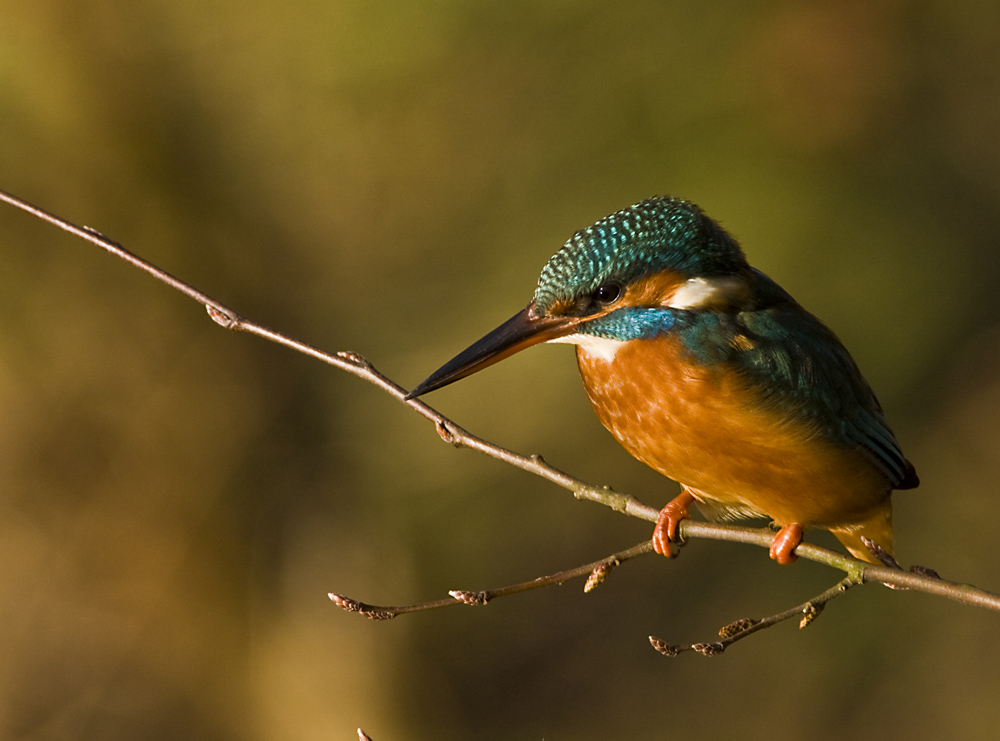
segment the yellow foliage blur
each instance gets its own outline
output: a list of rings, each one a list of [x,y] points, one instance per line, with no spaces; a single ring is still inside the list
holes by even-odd
[[[655,193],[693,199],[740,238],[750,258],[841,334],[875,388],[923,486],[895,496],[899,558],[987,588],[999,589],[1000,321],[993,300],[1000,259],[1000,4],[946,0],[734,3],[463,2],[47,0],[6,4],[0,47],[0,188],[98,230],[254,319],[329,350],[355,350],[407,387],[528,302],[541,265],[576,228]],[[677,643],[709,640],[721,624],[780,611],[829,587],[840,576],[808,562],[780,569],[755,549],[695,541],[675,563],[652,557],[623,566],[588,596],[576,584],[501,600],[484,609],[457,608],[374,624],[336,610],[325,595],[332,590],[375,604],[402,604],[511,583],[599,558],[643,539],[651,529],[489,460],[442,445],[430,425],[362,382],[261,340],[220,331],[197,305],[88,245],[4,206],[0,225],[0,738],[351,739],[360,725],[375,739],[734,738],[985,738],[1000,725],[997,616],[928,597],[869,587],[838,600],[805,632],[782,626],[749,639],[720,658],[662,658],[648,647],[650,632]],[[661,507],[673,486],[623,453],[590,412],[567,347],[530,351],[427,399],[471,431]]]

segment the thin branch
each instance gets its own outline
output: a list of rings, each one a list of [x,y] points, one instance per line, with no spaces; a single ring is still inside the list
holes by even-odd
[[[792,618],[799,618],[799,629],[807,627],[821,614],[826,604],[860,583],[849,575],[826,591],[802,604],[777,614],[762,619],[744,618],[729,624],[719,630],[721,641],[698,643],[687,645],[674,645],[654,636],[649,636],[650,642],[654,649],[667,656],[674,656],[686,651],[693,651],[708,656],[721,654],[731,645],[761,630],[771,627]]]
[[[950,599],[968,605],[1000,612],[1000,595],[966,584],[946,580],[925,572],[930,570],[910,571],[869,563],[819,546],[803,542],[794,551],[797,556],[841,570],[859,583],[878,582],[891,587],[922,592]],[[768,549],[773,539],[773,532],[765,528],[759,529],[688,520],[683,520],[679,529],[683,538],[701,538],[751,544]]]
[[[454,590],[449,591],[450,598],[403,606],[374,606],[340,594],[330,593],[329,598],[339,607],[349,612],[356,612],[372,620],[387,620],[402,614],[458,605],[482,606],[497,598],[545,587],[561,585],[572,579],[588,577],[583,590],[588,593],[602,583],[614,568],[628,560],[654,552],[651,540],[643,542],[594,562],[512,585],[484,591]]]
[[[473,435],[420,400],[405,400],[406,390],[379,372],[361,355],[351,352],[328,353],[249,320],[225,305],[130,252],[95,229],[78,226],[0,190],[0,200],[93,244],[122,259],[205,306],[212,319],[221,326],[233,331],[250,333],[288,347],[352,374],[378,387],[435,424],[438,433],[447,443],[477,451],[550,481],[572,492],[576,498],[596,502],[627,515],[654,522],[659,511],[630,496],[616,492],[610,488],[593,486],[548,464],[539,455],[523,456]],[[923,573],[914,573],[868,563],[804,542],[795,549],[796,556],[820,562],[845,572],[856,583],[875,581],[891,586],[945,597],[969,605],[1000,611],[1000,596],[972,586],[939,579]],[[701,538],[739,542],[769,548],[774,534],[767,530],[685,520],[680,524],[680,534],[684,539]]]
[[[472,449],[548,480],[573,492],[577,498],[591,500],[633,516],[655,522],[658,511],[629,496],[616,493],[608,487],[594,487],[548,464],[539,456],[522,456],[470,433],[419,399],[405,401],[407,390],[379,372],[361,355],[348,351],[328,353],[250,320],[229,307],[134,254],[93,228],[77,226],[0,189],[0,200],[56,226],[65,231],[87,241],[120,258],[203,305],[212,319],[221,326],[232,331],[250,333],[297,351],[352,374],[378,387],[435,424],[442,439],[456,446]]]

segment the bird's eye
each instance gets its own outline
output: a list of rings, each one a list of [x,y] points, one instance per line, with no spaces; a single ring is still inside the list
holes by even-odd
[[[597,287],[591,295],[592,300],[596,303],[604,305],[610,304],[616,301],[622,294],[622,287],[616,283],[605,283]]]

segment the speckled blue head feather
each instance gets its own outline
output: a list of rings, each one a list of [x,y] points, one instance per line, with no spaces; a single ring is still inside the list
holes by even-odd
[[[734,274],[750,269],[738,244],[716,223],[692,203],[669,197],[655,197],[641,202],[604,218],[573,235],[543,268],[534,298],[535,304],[543,315],[554,304],[573,301],[578,296],[590,293],[605,281],[615,280],[626,284],[646,274],[672,270],[688,277],[705,277]]]

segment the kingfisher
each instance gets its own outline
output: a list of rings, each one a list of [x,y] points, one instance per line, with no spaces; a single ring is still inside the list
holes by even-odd
[[[655,551],[669,557],[692,503],[715,518],[767,517],[777,530],[769,555],[780,564],[792,563],[806,528],[828,529],[857,559],[879,562],[862,540],[864,536],[893,554],[891,491],[915,488],[919,482],[913,465],[905,458],[870,386],[838,337],[766,274],[750,266],[738,242],[695,204],[672,197],[654,197],[612,214],[573,235],[543,267],[535,292],[528,306],[449,361],[409,393],[412,399],[466,377],[536,343],[573,343],[585,390],[601,423],[636,458],[681,485],[681,492],[661,510],[652,537]]]

